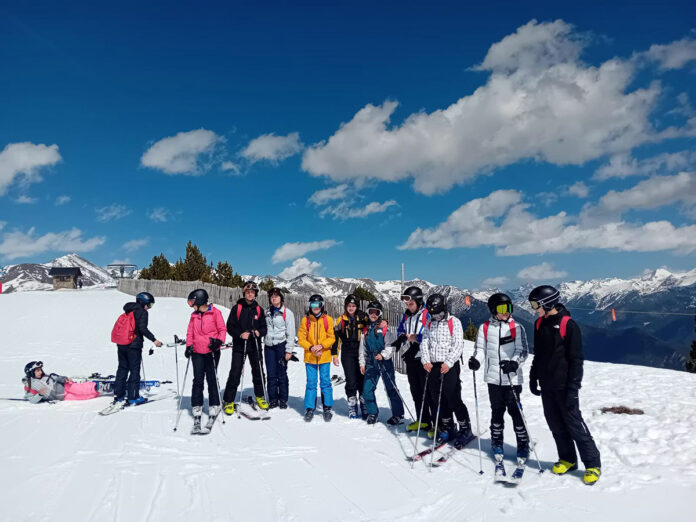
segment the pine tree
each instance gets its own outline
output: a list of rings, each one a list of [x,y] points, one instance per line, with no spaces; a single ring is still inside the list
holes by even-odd
[[[474,342],[476,341],[478,331],[471,318],[469,318],[469,322],[467,327],[465,331],[464,332],[464,339],[467,340]]]
[[[262,291],[268,292],[270,290],[275,286],[273,280],[269,278],[269,279],[264,281],[259,284],[259,289]]]
[[[361,286],[357,286],[352,292],[359,300],[368,302],[373,301],[377,301],[377,297],[368,290]]]
[[[151,265],[141,270],[139,278],[144,279],[167,280],[172,279],[172,268],[169,262],[162,252],[160,255],[152,258]]]
[[[237,287],[241,288],[243,285],[243,281],[240,275],[233,271],[232,266],[227,262],[218,262],[217,267],[212,274],[212,282],[217,285],[222,286],[235,288]]]
[[[172,271],[172,279],[182,281],[193,281],[212,282],[212,263],[209,265],[197,246],[189,241],[186,248],[186,256],[184,260],[180,258],[176,263]]]
[[[690,350],[689,359],[686,363],[685,367],[687,372],[696,373],[696,340],[692,341]],[[696,315],[695,318],[695,330],[696,332]]]

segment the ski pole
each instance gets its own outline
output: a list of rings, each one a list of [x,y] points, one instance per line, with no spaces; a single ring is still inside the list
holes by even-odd
[[[519,411],[531,446],[534,452],[535,458],[537,462],[539,469],[539,473],[545,472],[540,463],[536,449],[536,445],[532,440],[531,436],[523,410],[519,396],[514,388],[511,379],[510,374],[507,375],[511,390],[516,400],[516,404]]]
[[[174,346],[175,360],[175,364],[177,380],[176,382],[177,386],[177,394],[180,395],[179,371],[178,366],[178,348],[177,350],[178,338],[176,334],[174,336]]]
[[[173,431],[177,431],[178,425],[180,420],[182,409],[181,410],[181,405],[183,397],[183,388],[185,385],[188,370],[191,359],[189,357],[188,360],[186,367],[182,386],[180,395],[179,396],[179,403],[178,408],[177,419]]]
[[[217,390],[220,402],[220,408],[222,408],[222,394],[218,377],[217,370],[217,362],[215,359],[215,353],[211,351],[213,368],[215,377],[215,381],[217,386]],[[223,413],[222,418],[223,424],[226,424]]]
[[[442,392],[444,380],[444,374],[440,373],[441,381],[439,389],[438,400],[435,423],[434,428],[433,442],[432,444],[433,450],[431,453],[430,472],[432,472],[433,462],[435,450],[435,446],[437,435],[439,419]]]
[[[419,440],[419,436],[424,408],[427,390],[428,380],[430,373],[426,373],[425,384],[424,389],[420,411],[418,419],[418,425],[416,434],[416,438],[414,439],[414,460],[417,452],[417,441]],[[411,464],[411,469],[413,469],[415,461],[412,459]]]
[[[144,364],[144,360],[141,356],[141,360],[142,376],[142,380],[147,380],[145,372]]]
[[[480,468],[479,475],[485,474],[482,468],[482,457],[481,442],[480,433],[481,435],[479,420],[479,408],[477,392],[476,371],[472,371],[475,401],[476,420],[477,426],[477,434],[479,457]]]
[[[405,407],[411,417],[415,420],[415,417],[407,405],[398,389],[386,370],[383,370],[382,365],[378,362],[378,366],[383,377],[383,380],[386,377],[396,392],[402,402],[403,406]]]
[[[241,377],[240,400],[238,404],[237,413],[237,419],[241,418],[241,415],[239,409],[241,405],[243,399],[244,387],[244,379],[245,363],[247,348],[247,339],[245,339],[243,353],[242,366]]]
[[[267,403],[268,401],[266,382],[264,369],[263,362],[263,358],[262,360],[263,354],[261,348],[259,340],[253,332],[251,333],[254,337],[254,341],[257,348],[257,354],[262,383],[264,394],[264,399]]]

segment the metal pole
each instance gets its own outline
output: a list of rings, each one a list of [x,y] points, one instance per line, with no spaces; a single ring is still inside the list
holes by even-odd
[[[416,435],[414,442],[414,459],[417,453],[417,441],[419,440],[419,436],[424,408],[427,390],[428,380],[430,374],[429,371],[426,375],[425,383],[422,401],[420,412],[418,419],[418,425]],[[411,465],[411,469],[413,469],[415,461],[416,460],[412,460]]]
[[[441,381],[439,389],[438,402],[437,406],[435,423],[434,428],[434,432],[432,446],[433,450],[431,453],[430,471],[432,472],[433,463],[438,426],[442,392],[444,380],[444,374],[440,373]]]
[[[480,469],[479,474],[483,474],[482,463],[482,455],[480,433],[481,435],[479,420],[479,409],[477,393],[476,374],[475,370],[472,372],[473,378],[474,391],[475,399],[476,419],[477,427],[477,435],[479,455]]]
[[[521,415],[525,429],[535,456],[539,469],[539,473],[545,472],[540,463],[536,449],[536,445],[532,440],[531,436],[523,410],[519,396],[515,390],[510,377],[510,374],[507,374],[508,379],[511,389],[516,400],[516,404],[519,411]]]
[[[183,397],[183,386],[185,386],[185,383],[188,370],[190,362],[190,358],[189,357],[187,364],[181,391],[182,392],[179,396],[179,403],[178,408],[177,419],[173,431],[177,431],[177,430],[181,415],[181,405]]]

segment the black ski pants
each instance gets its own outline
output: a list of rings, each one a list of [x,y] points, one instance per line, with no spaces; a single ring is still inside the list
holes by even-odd
[[[520,395],[522,391],[522,387],[518,385],[514,386],[514,390],[508,385],[496,385],[488,383],[488,389],[491,406],[491,443],[493,447],[498,447],[502,448],[504,439],[504,415],[506,410],[512,419],[517,442],[517,453],[519,457],[527,458],[529,449],[529,437],[525,428],[522,415],[517,405],[515,394]]]
[[[567,400],[568,394],[566,389],[542,391],[542,401],[545,417],[556,443],[559,459],[574,463],[578,462],[575,445],[586,468],[595,467],[601,467],[600,453],[583,419],[579,406],[579,400],[576,394],[575,400]]]
[[[209,406],[213,406],[220,405],[220,399],[216,376],[216,371],[220,356],[220,351],[214,353],[200,354],[194,352],[191,356],[191,361],[193,372],[193,381],[191,401],[192,407],[202,406],[204,401],[203,393],[204,387],[204,380],[207,381],[209,400]]]
[[[142,348],[132,348],[118,345],[118,368],[116,374],[114,386],[114,392],[115,398],[120,399],[125,398],[127,393],[127,399],[132,400],[139,397],[140,380],[141,380],[140,372],[142,361]]]
[[[346,398],[354,397],[358,394],[362,395],[364,384],[364,377],[360,370],[358,348],[354,348],[341,349],[341,363],[343,367],[346,380],[345,387]]]
[[[434,363],[428,379],[428,394],[433,405],[440,405],[440,422],[451,419],[453,414],[457,416],[457,421],[467,427],[470,427],[470,420],[468,410],[462,400],[461,395],[460,366],[459,361],[444,375],[440,373],[442,364],[441,362]],[[441,382],[442,384],[442,396],[439,395]]]
[[[289,381],[287,373],[286,347],[286,343],[284,342],[274,346],[265,345],[265,357],[267,376],[267,390],[269,402],[274,401],[283,401],[287,404],[289,393]]]
[[[405,359],[407,376],[411,394],[415,407],[414,415],[420,415],[422,406],[422,423],[431,424],[435,418],[431,400],[429,394],[425,393],[426,378],[428,374],[423,367],[420,358],[412,358],[410,359]]]
[[[232,354],[232,359],[231,368],[226,385],[223,399],[226,403],[233,402],[235,399],[241,376],[245,362],[245,353],[248,357],[252,372],[252,378],[255,397],[264,397],[263,376],[263,370],[261,364],[262,359],[258,345],[258,340],[250,336],[246,342],[242,339],[235,339]]]

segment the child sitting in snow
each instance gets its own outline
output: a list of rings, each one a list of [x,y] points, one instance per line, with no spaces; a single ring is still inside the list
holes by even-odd
[[[25,376],[22,380],[25,392],[25,399],[34,404],[44,401],[49,402],[67,400],[85,400],[95,398],[105,394],[112,393],[110,383],[102,388],[102,383],[91,381],[77,383],[66,377],[54,373],[46,374],[43,369],[43,363],[39,361],[31,361],[24,368]]]

